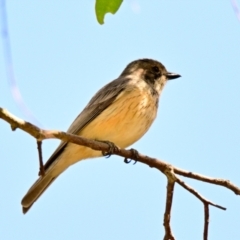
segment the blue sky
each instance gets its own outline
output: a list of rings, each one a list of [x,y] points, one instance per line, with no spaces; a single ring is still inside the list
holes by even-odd
[[[117,77],[128,63],[139,58],[151,58],[161,61],[168,70],[179,73],[183,77],[168,83],[161,97],[158,117],[149,131],[134,147],[142,153],[164,160],[181,168],[219,178],[229,179],[240,186],[240,43],[240,24],[232,8],[230,1],[163,1],[125,0],[116,15],[108,14],[102,26],[97,23],[94,11],[94,1],[65,1],[61,0],[43,1],[20,0],[22,1],[7,1],[7,10],[13,60],[18,86],[26,104],[43,128],[66,130],[76,116],[84,107],[93,94],[102,86]],[[113,156],[108,159],[102,158],[81,162],[70,168],[50,187],[33,207],[26,216],[22,214],[20,200],[37,177],[38,169],[38,160],[35,140],[25,133],[19,130],[12,132],[7,124],[1,120],[0,127],[1,138],[0,185],[1,196],[0,207],[0,239],[78,239],[93,240],[162,239],[164,232],[162,224],[165,201],[166,179],[161,173],[140,163],[125,165],[121,157]],[[209,239],[240,239],[240,197],[221,187],[186,179],[187,183],[194,187],[208,199],[226,207],[227,212],[210,207],[210,220]],[[203,227],[203,206],[198,200],[180,187],[176,186],[172,215],[172,229],[177,239],[201,239]],[[19,117],[29,120],[13,100],[7,79],[4,58],[4,50],[0,44],[0,105]],[[59,143],[56,139],[43,142],[43,154],[46,161]]]

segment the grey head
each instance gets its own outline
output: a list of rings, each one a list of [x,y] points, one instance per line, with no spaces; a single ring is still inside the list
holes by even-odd
[[[174,79],[181,77],[181,75],[167,71],[167,70],[163,64],[155,60],[149,59],[140,59],[134,61],[127,65],[127,66],[121,74],[120,77],[126,77],[142,69],[141,73],[141,77],[150,85],[159,92],[160,91],[161,91],[166,82],[166,81]]]

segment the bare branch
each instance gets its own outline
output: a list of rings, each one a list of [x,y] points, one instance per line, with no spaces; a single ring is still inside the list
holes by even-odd
[[[173,196],[175,183],[176,177],[173,171],[173,170],[172,166],[170,166],[164,172],[167,177],[168,180],[167,185],[166,204],[164,216],[164,222],[163,224],[165,229],[165,233],[164,240],[175,240],[175,239],[172,233],[170,223],[171,215],[171,211],[173,200]]]
[[[208,238],[209,221],[209,205],[208,203],[204,203],[204,229],[203,236],[203,240],[207,240]]]
[[[42,141],[37,141],[37,146],[39,158],[39,164],[40,168],[39,175],[44,176],[45,174],[44,166],[43,162],[42,153]]]
[[[185,170],[175,167],[174,168],[174,172],[177,174],[181,175],[185,177],[191,178],[205,182],[207,182],[213,184],[222,186],[227,188],[233,191],[236,195],[240,195],[240,188],[235,185],[228,180],[215,178],[210,177],[202,175],[197,173],[189,172]]]
[[[41,140],[53,138],[62,140],[68,142],[70,142],[88,147],[89,147],[95,150],[107,152],[109,151],[109,146],[107,143],[96,141],[71,134],[64,132],[53,130],[43,130],[34,125],[19,118],[14,116],[6,110],[0,107],[0,117],[11,125],[12,130],[19,128],[24,131],[28,133],[35,138],[40,141]],[[112,154],[118,155],[128,159],[132,159],[150,166],[156,168],[164,173],[167,167],[169,169],[169,164],[163,161],[138,153],[138,156],[133,156],[132,151],[118,148],[113,148]],[[240,195],[240,188],[233,184],[228,180],[213,178],[184,170],[173,166],[174,173],[190,178],[222,186],[232,190],[235,194]]]
[[[204,224],[203,239],[206,240],[208,239],[208,235],[209,221],[209,205],[211,205],[220,209],[225,210],[226,210],[226,208],[211,202],[202,196],[194,189],[188,185],[183,181],[177,177],[176,182],[184,188],[191,193],[196,197],[203,203],[204,207]]]
[[[183,181],[181,179],[177,178],[176,181],[176,182],[191,193],[195,196],[202,202],[203,202],[204,205],[205,203],[213,206],[223,210],[226,210],[226,208],[211,202],[210,201],[206,199],[202,196],[194,189],[188,185]]]
[[[166,205],[164,217],[165,236],[163,240],[173,240],[175,239],[171,231],[170,222],[172,202],[175,182],[176,182],[200,200],[204,206],[204,231],[203,236],[204,240],[207,240],[209,223],[209,205],[225,210],[225,208],[212,202],[201,196],[198,192],[176,176],[176,174],[186,177],[209,183],[222,186],[232,191],[237,195],[240,195],[240,188],[232,183],[228,180],[214,178],[191,172],[175,167],[163,161],[143,155],[132,149],[128,150],[119,148],[113,144],[109,144],[109,142],[100,142],[64,132],[53,130],[43,130],[32,124],[16,117],[4,109],[0,108],[0,117],[11,125],[12,130],[16,130],[18,128],[28,133],[37,140],[40,166],[40,174],[44,175],[44,169],[42,159],[41,144],[43,140],[53,138],[92,148],[94,150],[101,151],[108,155],[115,154],[124,157],[125,159],[131,159],[146,164],[150,167],[153,167],[159,170],[167,176],[168,181],[167,188]]]

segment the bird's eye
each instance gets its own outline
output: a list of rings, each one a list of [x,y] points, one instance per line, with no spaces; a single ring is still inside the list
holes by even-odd
[[[159,68],[157,66],[153,66],[155,67],[152,67],[152,70],[157,73],[159,72]]]

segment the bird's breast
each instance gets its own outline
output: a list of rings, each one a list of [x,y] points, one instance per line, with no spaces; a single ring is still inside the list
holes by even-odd
[[[87,138],[102,140],[107,140],[115,143],[118,147],[124,148],[129,146],[141,138],[147,131],[151,125],[155,118],[157,113],[157,103],[158,101],[157,96],[153,95],[150,90],[139,89],[135,89],[130,91],[123,91],[110,106],[106,109],[100,114],[80,132],[80,135]]]

